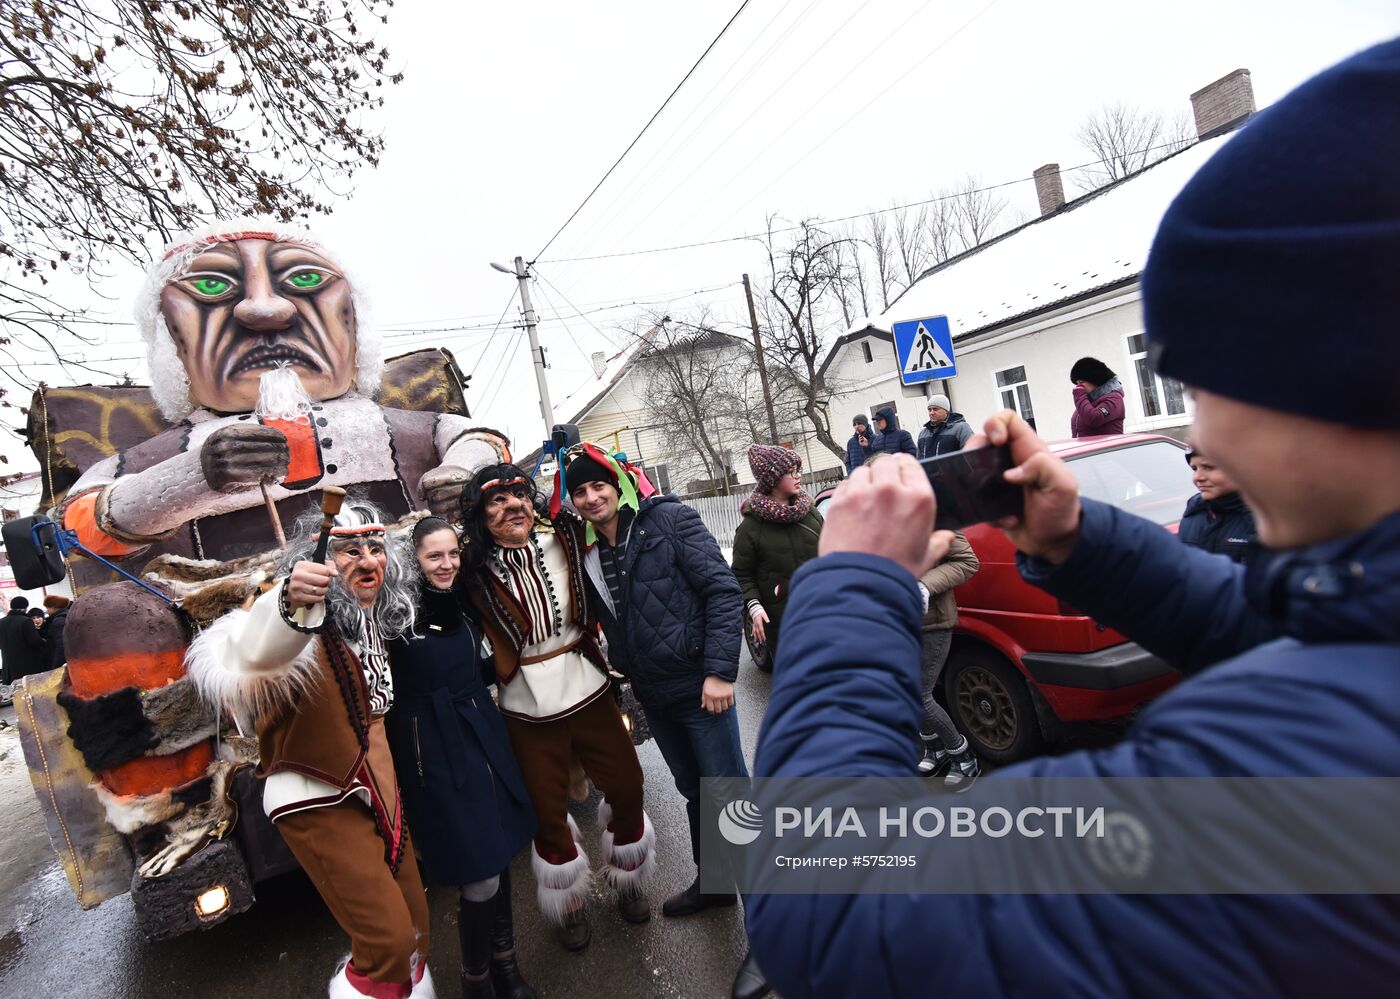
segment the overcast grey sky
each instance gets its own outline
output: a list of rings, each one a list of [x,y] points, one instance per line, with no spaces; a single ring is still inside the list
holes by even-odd
[[[1176,0],[1170,3],[1026,0],[754,0],[618,170],[540,260],[536,308],[546,316],[639,299],[677,314],[704,299],[723,315],[740,318],[740,273],[761,274],[767,264],[753,241],[591,262],[553,262],[567,258],[679,245],[762,231],[767,213],[833,218],[918,199],[971,173],[988,183],[1018,180],[1049,160],[1067,167],[1090,159],[1073,137],[1080,120],[1106,102],[1119,101],[1172,114],[1189,110],[1189,93],[1237,68],[1249,68],[1261,108],[1324,66],[1397,32],[1395,0]],[[382,165],[314,229],[361,274],[392,354],[417,346],[447,345],[474,379],[468,396],[476,416],[511,433],[523,454],[542,434],[527,350],[510,323],[491,335],[515,282],[487,262],[535,255],[647,120],[738,6],[738,1],[669,4],[623,0],[592,4],[544,0],[529,4],[398,3],[380,37],[406,75],[377,119],[388,140]],[[587,354],[622,342],[615,328],[637,319],[639,309],[617,309],[562,323],[550,320],[543,328],[555,405],[589,379]],[[102,346],[78,352],[107,370],[146,377],[134,329],[114,326]],[[104,289],[112,317],[124,321],[141,276],[121,267]],[[1035,213],[1033,186],[1028,180],[1003,190],[1015,209]],[[17,372],[24,382],[66,380],[54,367]],[[34,465],[14,438],[2,447],[13,467]],[[487,327],[439,333],[408,331],[453,325]],[[9,382],[12,402],[28,394]]]

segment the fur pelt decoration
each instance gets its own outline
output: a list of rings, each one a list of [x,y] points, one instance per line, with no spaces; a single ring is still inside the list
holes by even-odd
[[[231,610],[245,605],[272,584],[275,570],[276,551],[233,561],[197,560],[170,555],[162,555],[148,563],[143,574],[147,579],[158,583],[175,597],[181,609],[199,626],[206,626]]]
[[[160,688],[146,691],[142,698],[144,713],[159,738],[157,745],[147,755],[165,755],[177,752],[215,736],[216,732],[215,720],[208,706],[202,701],[194,684],[186,676]]]
[[[143,692],[132,686],[89,698],[80,697],[68,689],[58,693],[57,700],[70,717],[68,736],[83,755],[85,764],[95,772],[111,769],[138,757],[169,755],[215,736],[215,719],[188,678],[182,678],[163,687]]]
[[[222,759],[212,762],[206,774],[208,792],[203,801],[190,807],[178,806],[184,810],[169,820],[165,830],[165,845],[148,857],[138,868],[139,875],[146,878],[159,877],[168,873],[211,840],[222,839],[237,821],[238,811],[230,793],[233,776],[246,764],[239,761]]]
[[[67,732],[70,739],[82,755],[88,768],[95,772],[106,770],[143,755],[158,745],[159,737],[143,712],[140,693],[136,687],[127,687],[91,698],[83,698],[65,689],[57,695],[58,702],[68,714],[70,722]]]

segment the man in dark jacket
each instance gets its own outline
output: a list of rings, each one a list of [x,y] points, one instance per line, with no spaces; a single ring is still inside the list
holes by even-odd
[[[1194,387],[1197,442],[1234,478],[1256,515],[1263,551],[1245,567],[1184,547],[1147,521],[1079,496],[1072,471],[1013,413],[1000,413],[986,423],[989,442],[1009,445],[1016,465],[1005,477],[1024,489],[1024,514],[1004,522],[1023,576],[1192,675],[1145,710],[1118,746],[1029,761],[984,778],[968,797],[977,802],[1009,777],[1394,778],[1400,775],[1400,416],[1392,400],[1400,341],[1388,332],[1400,305],[1393,273],[1400,262],[1400,192],[1392,182],[1400,141],[1394,96],[1400,86],[1400,41],[1378,46],[1321,75],[1264,111],[1202,167],[1166,213],[1142,281],[1149,352],[1158,371]],[[1400,906],[1391,894],[1304,894],[1278,852],[1259,850],[1252,880],[1280,886],[1268,894],[766,895],[752,900],[748,925],[755,951],[784,997],[840,995],[1325,994],[1344,986],[1355,995],[1389,992],[1400,971]],[[919,601],[913,580],[942,547],[926,543],[934,500],[921,473],[896,456],[844,482],[828,510],[821,557],[800,571],[788,611],[794,639],[783,649],[754,770],[759,776],[847,773],[881,776],[908,772],[916,719]],[[1321,314],[1341,335],[1306,370],[1293,363],[1314,342]],[[1284,856],[1304,842],[1304,828],[1282,823],[1266,836]],[[1301,164],[1291,154],[1302,147],[1329,151]],[[1263,795],[1289,790],[1269,780],[1250,782]],[[1334,851],[1343,859],[1354,845],[1338,833]],[[1194,862],[1216,864],[1216,850],[1202,849]],[[1258,362],[1243,367],[1220,359],[1246,356]],[[1330,836],[1332,815],[1315,816]]]
[[[1207,457],[1193,450],[1185,456],[1193,472],[1193,482],[1200,492],[1189,500],[1178,528],[1178,538],[1185,544],[1217,554],[1223,554],[1238,562],[1246,562],[1258,539],[1253,515],[1234,483],[1225,472]]]
[[[42,627],[40,633],[45,645],[45,661],[46,669],[54,669],[66,663],[66,654],[64,632],[66,625],[66,619],[72,603],[67,597],[56,594],[50,594],[44,598],[44,606],[49,615]]]
[[[853,421],[854,431],[846,446],[845,468],[848,475],[866,463],[873,452],[872,447],[876,437],[869,425],[869,421],[863,413],[855,417]]]
[[[901,453],[917,456],[917,451],[913,438],[909,432],[900,428],[897,415],[893,407],[883,407],[875,413],[875,422],[879,435],[871,448],[872,453],[886,453],[890,454]]]
[[[920,432],[917,444],[917,456],[920,460],[961,450],[974,433],[962,414],[950,411],[951,403],[946,395],[936,394],[929,398],[928,409],[929,419]]]
[[[1073,385],[1074,411],[1071,416],[1071,436],[1075,438],[1123,433],[1125,410],[1122,384],[1113,371],[1101,361],[1092,357],[1083,357],[1073,365],[1070,375]]]
[[[597,535],[584,560],[585,573],[597,597],[611,665],[628,678],[646,713],[650,729],[686,802],[693,857],[699,865],[701,778],[733,778],[740,784],[734,796],[743,797],[748,781],[735,708],[734,685],[738,671],[743,603],[740,588],[714,538],[695,511],[670,495],[655,495],[641,501],[603,449],[581,444],[562,473],[570,499]],[[678,917],[737,902],[737,893],[704,894],[698,873],[693,884],[663,904],[664,915]],[[769,990],[750,954],[746,956],[733,986],[734,999],[756,999]]]
[[[3,658],[3,678],[5,683],[10,684],[25,676],[45,671],[44,644],[42,637],[29,616],[29,603],[26,597],[16,596],[11,600],[9,612],[0,621],[0,654]]]

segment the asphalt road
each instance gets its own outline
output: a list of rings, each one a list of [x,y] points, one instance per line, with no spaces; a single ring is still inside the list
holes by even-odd
[[[44,831],[15,731],[12,707],[0,710],[9,727],[0,733],[0,996],[30,999],[161,999],[325,996],[327,980],[349,945],[306,878],[298,872],[257,886],[258,901],[251,910],[209,930],[153,945],[143,941],[128,896],[117,897],[86,913],[76,903]],[[694,874],[683,802],[653,741],[638,749],[645,775],[647,808],[658,834],[658,869],[653,890],[653,919],[640,927],[625,923],[613,908],[611,893],[598,887],[592,903],[593,941],[581,955],[565,951],[536,911],[527,851],[513,865],[517,945],[526,978],[546,997],[605,996],[627,999],[725,997],[746,948],[740,908],[713,910],[675,921],[660,915],[660,901],[689,884]],[[450,888],[429,890],[433,942],[430,966],[443,997],[458,995],[456,896]],[[769,678],[753,669],[745,654],[737,695],[744,746],[750,764],[769,691]],[[597,843],[597,824],[590,818],[579,822],[587,843]]]

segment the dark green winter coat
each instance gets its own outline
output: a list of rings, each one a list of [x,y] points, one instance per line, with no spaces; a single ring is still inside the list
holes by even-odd
[[[733,570],[742,588],[745,602],[758,601],[772,622],[779,622],[788,597],[789,582],[799,566],[818,555],[818,544],[823,522],[821,514],[814,508],[797,523],[785,524],[764,520],[751,513],[746,513],[736,531],[734,541]]]

